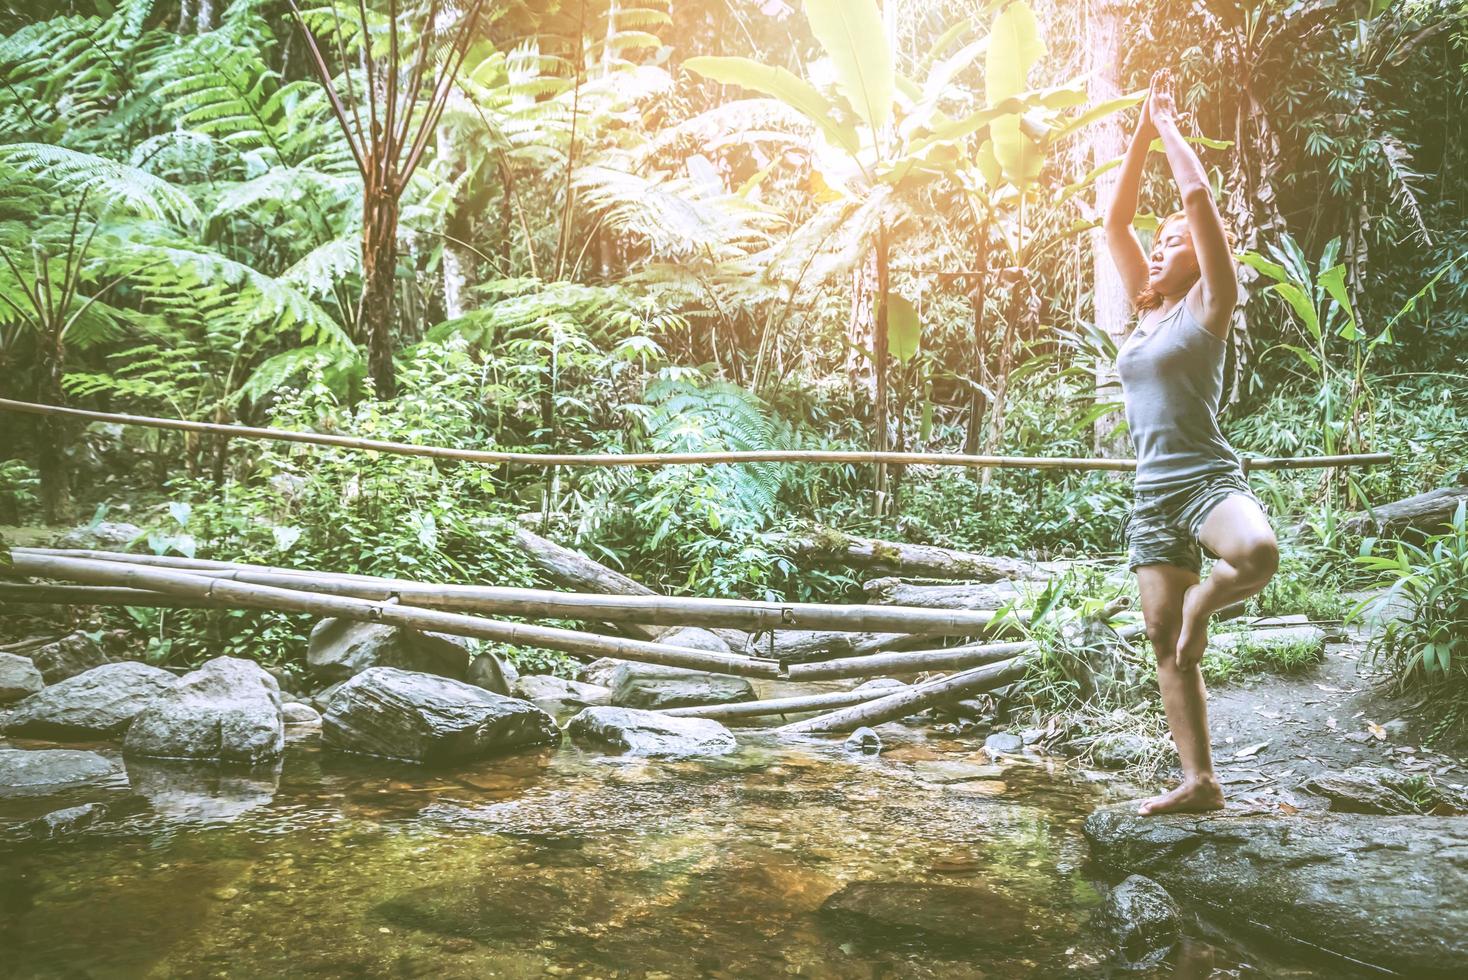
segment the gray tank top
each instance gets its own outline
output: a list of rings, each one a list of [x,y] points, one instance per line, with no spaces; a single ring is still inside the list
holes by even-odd
[[[1138,490],[1171,489],[1209,475],[1241,471],[1240,460],[1222,436],[1217,420],[1222,392],[1226,343],[1198,322],[1183,299],[1171,312],[1150,324],[1134,329],[1119,348],[1116,365],[1122,385],[1126,415],[1138,462],[1135,485]]]

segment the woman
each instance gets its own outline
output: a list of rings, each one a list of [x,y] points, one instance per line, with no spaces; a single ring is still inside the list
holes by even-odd
[[[1258,498],[1248,489],[1239,459],[1221,435],[1218,423],[1227,335],[1240,292],[1230,243],[1200,161],[1177,129],[1166,73],[1155,76],[1104,223],[1108,244],[1127,293],[1133,296],[1139,319],[1119,349],[1117,360],[1127,418],[1138,460],[1133,511],[1127,522],[1128,565],[1137,575],[1146,629],[1155,653],[1163,703],[1185,778],[1176,790],[1143,802],[1141,815],[1222,809],[1225,801],[1212,766],[1204,684],[1199,668],[1211,613],[1260,592],[1278,568],[1277,542]],[[1184,206],[1160,225],[1148,258],[1133,227],[1141,178],[1150,143],[1160,137]],[[1216,558],[1208,577],[1200,582],[1201,546]]]

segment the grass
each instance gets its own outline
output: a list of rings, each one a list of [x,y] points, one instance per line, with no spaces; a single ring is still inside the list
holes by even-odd
[[[1244,679],[1262,674],[1291,675],[1300,673],[1320,663],[1323,658],[1321,646],[1313,642],[1301,641],[1284,644],[1259,644],[1243,640],[1231,648],[1223,649],[1214,646],[1206,651],[1200,666],[1206,683],[1213,684],[1235,683]]]

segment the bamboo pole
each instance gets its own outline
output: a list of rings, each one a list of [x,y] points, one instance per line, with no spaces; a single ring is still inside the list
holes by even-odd
[[[879,688],[874,690],[831,692],[719,705],[703,705],[659,710],[657,713],[675,717],[689,717],[715,719],[730,719],[781,714],[789,714],[821,709],[846,707],[861,704],[893,693],[890,688]]]
[[[873,676],[891,673],[913,673],[918,671],[969,668],[1002,660],[1029,651],[1034,642],[1024,641],[1009,643],[971,644],[936,650],[882,653],[810,663],[786,665],[786,679],[793,681],[822,680]]]
[[[769,463],[863,463],[1001,468],[1134,471],[1135,459],[1055,457],[1014,457],[940,453],[784,450],[687,453],[633,453],[553,454],[476,450],[418,445],[348,436],[99,412],[0,398],[0,409],[21,413],[218,435],[230,438],[278,441],[490,464],[517,464],[547,468],[557,466],[646,466]],[[1244,471],[1373,465],[1391,463],[1391,454],[1379,453],[1316,457],[1244,459]]]
[[[12,571],[19,574],[69,580],[91,585],[117,586],[196,598],[218,605],[294,612],[403,626],[580,654],[752,677],[779,677],[779,665],[775,661],[726,655],[645,641],[609,637],[552,627],[504,622],[481,617],[398,604],[393,598],[380,602],[295,589],[249,584],[192,572],[149,568],[112,562],[12,552]]]
[[[754,632],[769,630],[829,630],[847,632],[882,632],[961,636],[985,632],[995,613],[988,610],[947,610],[875,605],[825,605],[650,595],[624,596],[491,586],[438,585],[360,575],[320,572],[166,556],[125,554],[116,552],[15,547],[14,554],[84,559],[125,565],[167,568],[257,585],[298,589],[378,601],[396,596],[402,604],[434,609],[470,611],[531,618],[563,618],[678,626],[726,627]]]
[[[0,603],[76,605],[81,606],[122,606],[168,608],[217,608],[219,604],[199,599],[165,594],[154,591],[114,587],[97,587],[72,585],[24,584],[0,582]]]
[[[1024,675],[1028,657],[1018,656],[1013,658],[963,671],[860,704],[773,729],[780,734],[847,732],[862,726],[873,726],[923,710],[943,701],[956,700],[1009,683]]]

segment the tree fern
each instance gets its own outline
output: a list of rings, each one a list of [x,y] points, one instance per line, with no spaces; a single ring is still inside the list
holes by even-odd
[[[86,194],[93,206],[173,223],[180,227],[193,227],[200,219],[198,208],[187,194],[167,181],[138,168],[98,156],[48,144],[18,143],[0,146],[0,163],[36,177],[55,187],[58,193],[72,198]]]

